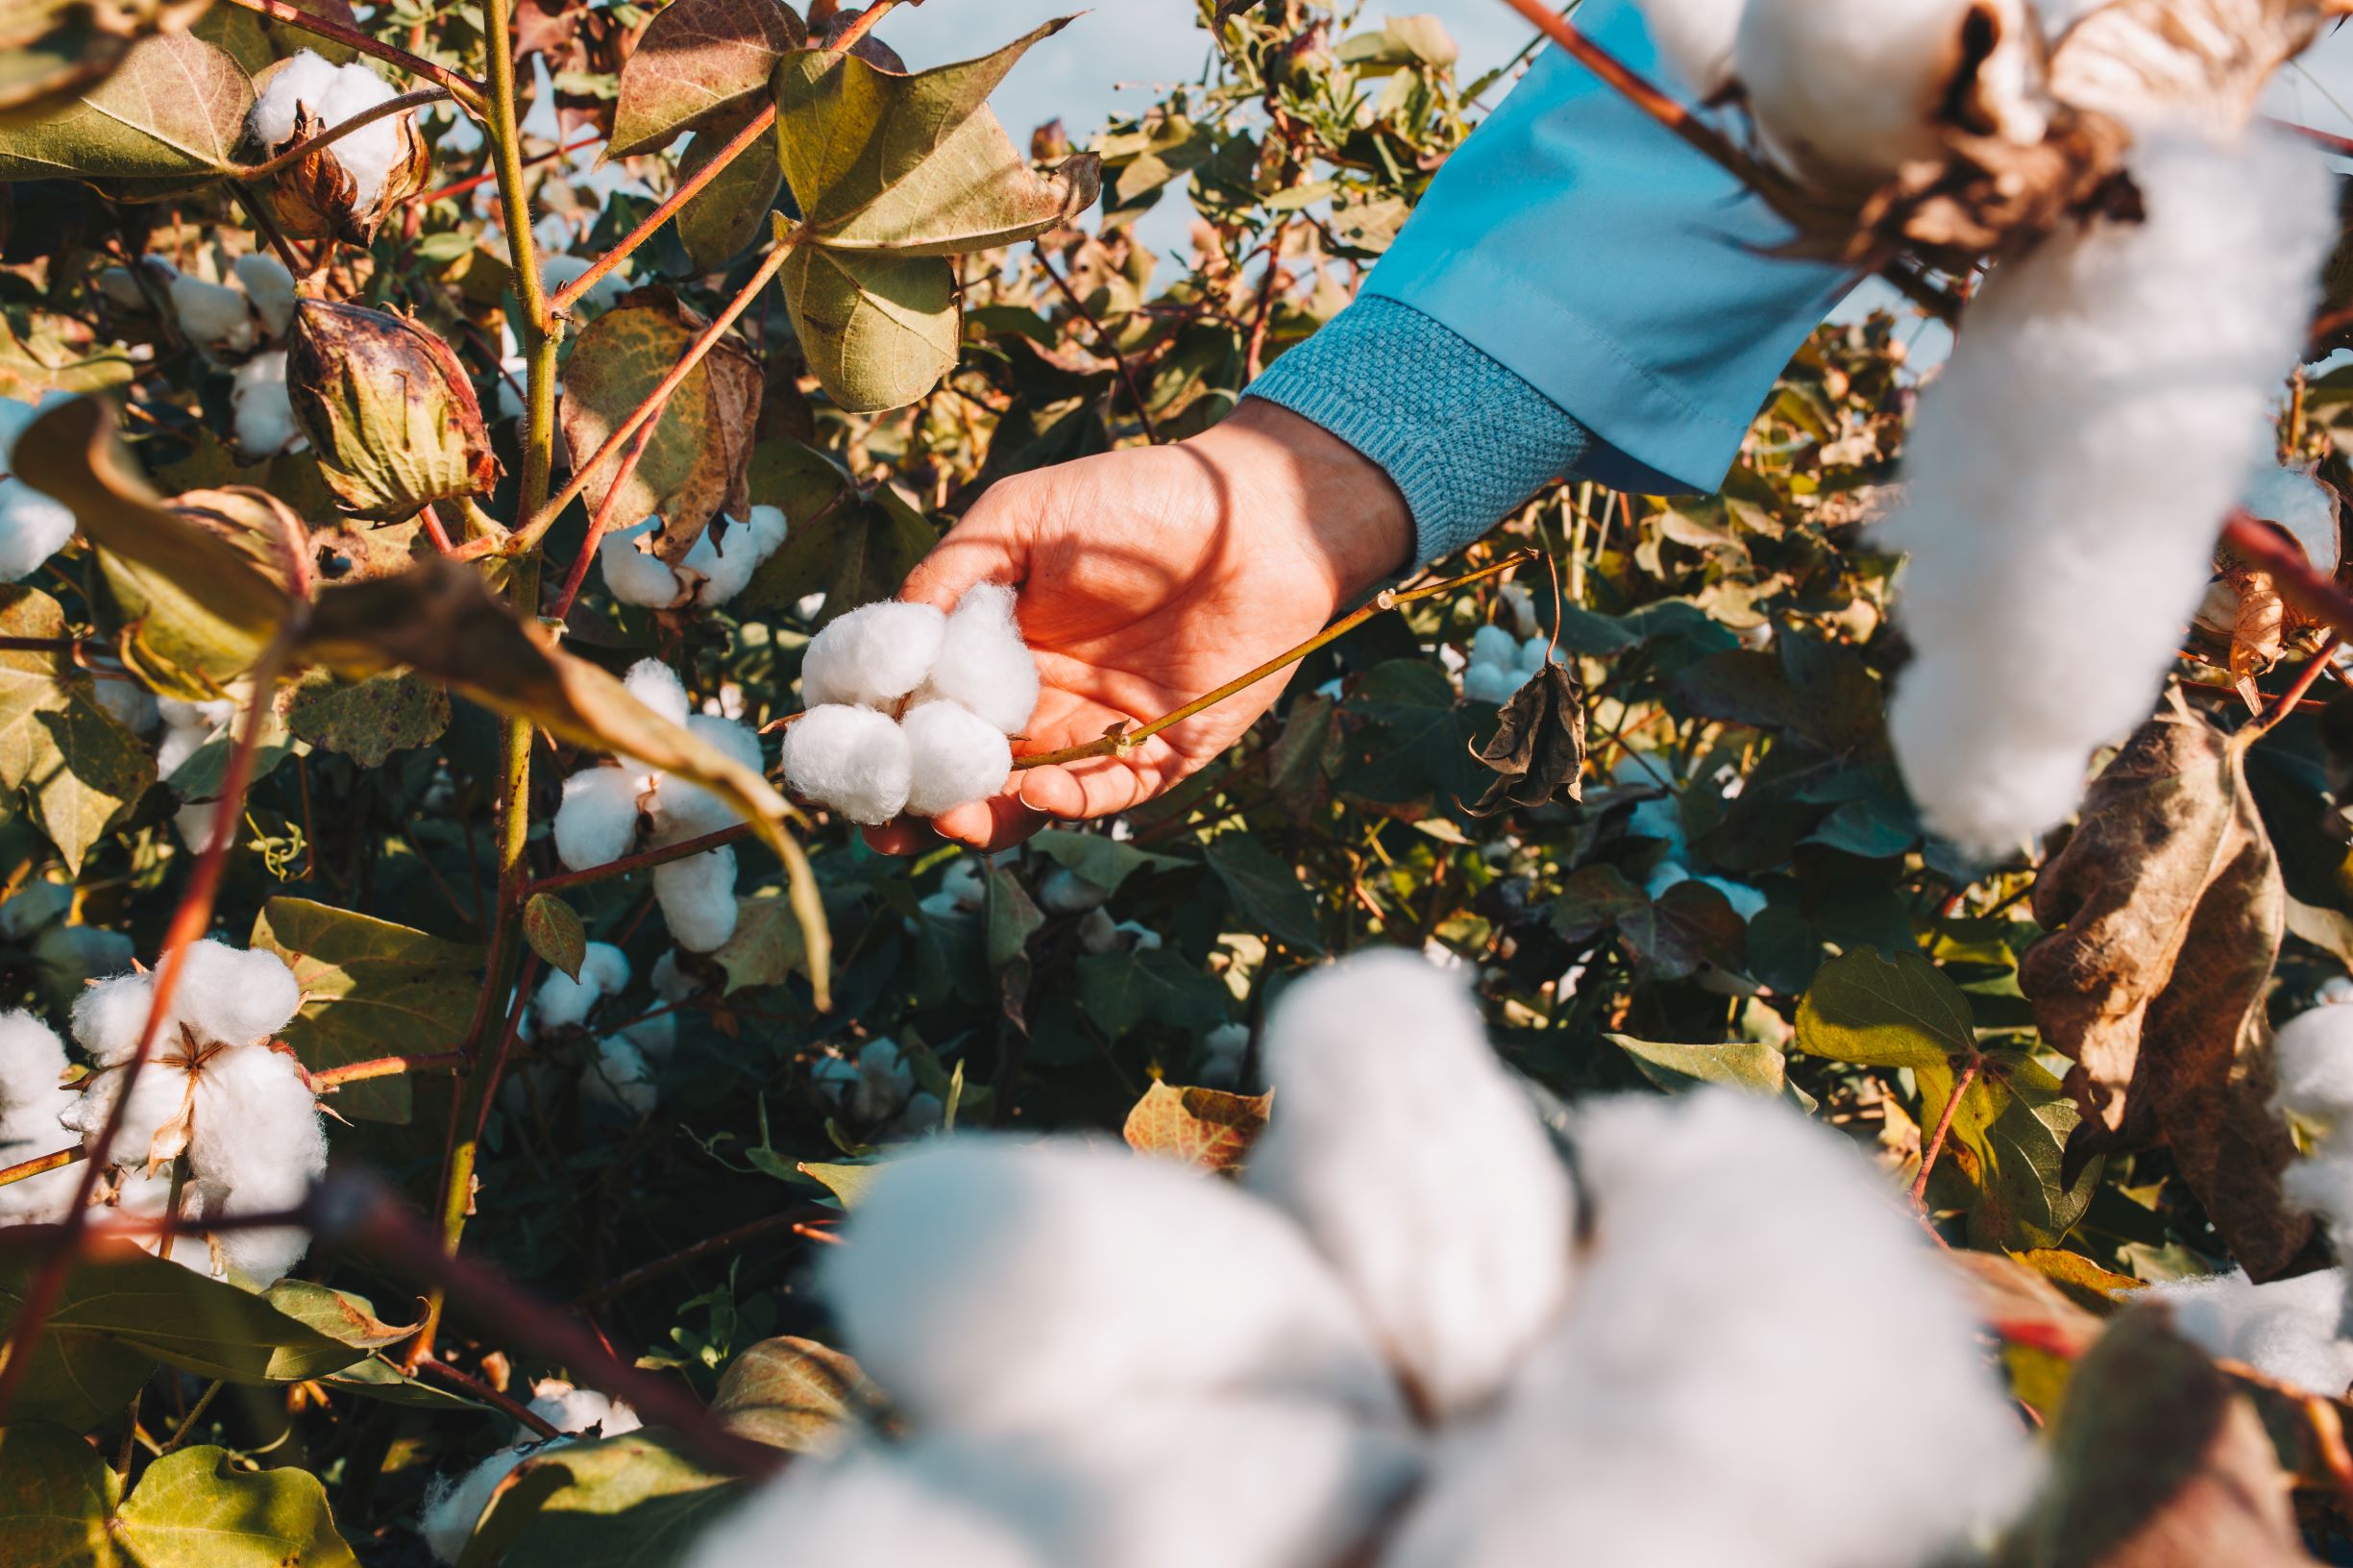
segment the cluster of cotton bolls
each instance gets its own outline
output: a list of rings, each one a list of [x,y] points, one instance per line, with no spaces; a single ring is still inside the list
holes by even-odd
[[[180,1219],[197,1233],[206,1219],[282,1211],[298,1205],[326,1166],[327,1141],[309,1080],[295,1057],[272,1042],[300,1008],[302,997],[293,973],[277,955],[205,939],[188,946],[167,1016],[160,1019],[150,1058],[137,1075],[110,1151],[120,1209],[144,1216],[160,1215],[169,1184],[163,1168],[184,1156],[188,1179]],[[73,1034],[95,1066],[59,1120],[93,1151],[121,1097],[154,997],[155,975],[144,970],[103,981],[84,992],[72,1009]],[[299,1226],[214,1232],[206,1242],[174,1244],[173,1259],[257,1286],[274,1283],[301,1259],[309,1237]]]
[[[69,919],[74,904],[73,889],[62,884],[38,880],[0,903],[0,937],[27,948],[47,973],[48,989],[58,996],[78,995],[85,981],[114,973],[130,966],[135,949],[129,935]],[[13,1163],[0,1157],[0,1165]]]
[[[657,1069],[673,1056],[677,1037],[675,1007],[701,990],[700,981],[680,968],[675,953],[665,953],[654,965],[649,979],[662,1009],[595,1036],[596,1059],[582,1065],[577,1077],[584,1096],[639,1117],[651,1112],[658,1100]],[[625,953],[607,943],[586,943],[577,979],[559,970],[551,973],[534,993],[521,1029],[523,1039],[542,1045],[558,1030],[586,1027],[599,1002],[620,995],[628,986],[632,969]],[[532,1063],[502,1087],[502,1099],[510,1109],[521,1110],[558,1082],[559,1068],[543,1060]]]
[[[249,131],[263,146],[276,150],[294,139],[301,109],[318,118],[320,130],[331,130],[355,115],[400,96],[394,87],[357,60],[339,66],[307,48],[289,58],[262,86],[247,119]],[[390,174],[408,155],[401,115],[386,115],[334,141],[328,149],[355,184],[355,209],[370,208],[382,194]]]
[[[925,604],[890,601],[869,604],[841,617],[814,637],[803,657],[802,683],[806,710],[785,731],[783,775],[797,792],[862,824],[885,823],[904,812],[929,818],[997,793],[1011,773],[1010,741],[1028,722],[1041,691],[1038,671],[1016,624],[1013,589],[982,583],[967,591],[951,615]]]
[[[233,368],[233,431],[239,453],[251,462],[299,448],[305,441],[293,418],[285,386],[285,340],[298,306],[294,276],[275,256],[259,252],[238,256],[231,264],[226,282],[180,271],[166,257],[149,254],[135,263],[168,301],[169,311],[182,335],[213,365]],[[147,294],[128,267],[111,267],[100,274],[99,288],[119,310],[137,311],[147,308]]]
[[[1508,701],[1531,677],[1544,669],[1551,656],[1550,640],[1538,634],[1520,639],[1502,626],[1490,624],[1478,627],[1461,679],[1462,692],[1467,699],[1500,705]]]
[[[961,1139],[884,1167],[819,1277],[853,1354],[895,1401],[905,1435],[867,1434],[828,1460],[801,1459],[698,1542],[690,1568],[754,1568],[786,1541],[811,1559],[1139,1568],[1212,1561],[1237,1568],[1376,1562],[1391,1568],[1761,1564],[1774,1568],[1923,1565],[2019,1501],[2034,1474],[2024,1437],[1979,1349],[1959,1286],[1861,1159],[1788,1109],[1721,1091],[1598,1102],[1573,1116],[1577,1180],[1522,1088],[1496,1060],[1466,994],[1416,958],[1360,957],[1293,986],[1273,1009],[1264,1048],[1277,1109],[1239,1183],[1075,1139]],[[1901,1367],[1903,1421],[1887,1420],[1890,1367]]]
[[[37,404],[0,397],[0,576],[12,581],[21,579],[37,569],[71,538],[76,527],[74,513],[61,502],[31,487],[13,474],[15,448],[25,429],[40,414],[70,400],[73,395],[59,391],[44,394]]]
[[[640,1430],[642,1423],[632,1408],[594,1390],[577,1388],[565,1381],[550,1379],[537,1383],[528,1409],[562,1434],[542,1440],[532,1436],[532,1430],[517,1423],[508,1442],[457,1480],[437,1476],[428,1489],[421,1511],[419,1532],[437,1562],[455,1565],[501,1484],[527,1458],[557,1450],[571,1442],[586,1438],[618,1436]]]
[[[63,1045],[54,1031],[29,1012],[13,1011],[0,1015],[0,1165],[12,1165],[54,1153],[67,1142],[62,1118],[80,1102],[77,1090],[62,1082],[69,1066]],[[78,1188],[81,1173],[68,1165],[0,1187],[0,1224],[53,1222],[65,1218]]]
[[[777,506],[752,505],[748,523],[725,518],[723,541],[719,523],[703,530],[676,567],[638,548],[638,542],[660,528],[663,520],[657,515],[608,536],[599,545],[599,565],[607,590],[618,602],[658,609],[721,606],[740,595],[757,570],[784,542],[788,529],[787,516]]]
[[[854,1056],[821,1055],[814,1065],[810,1079],[820,1094],[836,1113],[863,1131],[916,1138],[939,1128],[945,1108],[938,1094],[919,1089],[910,1057],[896,1041],[885,1036],[866,1042]]]
[[[1659,841],[1663,848],[1645,882],[1645,892],[1654,898],[1683,881],[1697,881],[1719,891],[1744,921],[1752,919],[1767,907],[1767,895],[1752,886],[1712,873],[1695,873],[1692,868],[1694,851],[1688,841],[1679,796],[1697,782],[1685,780],[1674,759],[1660,752],[1627,751],[1612,768],[1613,787],[1638,797],[1625,826],[1631,837]]]
[[[646,846],[662,847],[726,828],[740,820],[733,808],[710,791],[684,778],[625,759],[617,766],[592,766],[567,778],[552,830],[557,858],[570,870],[584,870],[619,860],[640,844],[642,817]],[[651,872],[653,890],[674,941],[692,953],[717,950],[733,935],[738,918],[735,855],[731,846],[721,846],[656,866]],[[647,657],[628,670],[624,683],[639,702],[755,772],[764,771],[758,733],[742,723],[707,714],[690,714],[687,694],[675,674],[658,660]]]

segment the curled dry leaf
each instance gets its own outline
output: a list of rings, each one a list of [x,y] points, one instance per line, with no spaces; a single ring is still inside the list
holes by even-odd
[[[2276,858],[2245,779],[2240,748],[2173,694],[2092,785],[2074,837],[2036,880],[2034,915],[2050,933],[2021,956],[2018,979],[2046,1041],[2076,1063],[2065,1081],[2082,1115],[2068,1141],[2064,1175],[2069,1185],[2094,1155],[2164,1143],[2238,1259],[2258,1281],[2277,1275],[2304,1245],[2312,1222],[2284,1206],[2279,1178],[2294,1151],[2284,1123],[2269,1106],[2274,1081],[2262,1002],[2283,940],[2286,899]]]
[[[434,502],[479,494],[495,484],[499,470],[471,380],[443,337],[402,316],[341,303],[306,299],[300,302],[288,349],[287,384],[295,420],[319,454],[323,476],[341,507],[359,518],[407,519]]]
[[[1551,662],[1522,686],[1501,709],[1501,724],[1484,747],[1473,752],[1478,761],[1497,775],[1478,801],[1468,808],[1474,816],[1489,816],[1514,806],[1533,808],[1559,798],[1581,800],[1581,772],[1587,748],[1583,686],[1563,664]]]
[[[1125,1141],[1140,1153],[1177,1159],[1213,1172],[1237,1168],[1246,1161],[1250,1148],[1267,1124],[1273,1094],[1244,1095],[1208,1088],[1175,1086],[1156,1081],[1131,1110],[1122,1129]]]
[[[2261,93],[2281,66],[2312,44],[2326,18],[2348,11],[2342,0],[2109,0],[2087,11],[2057,41],[2050,62],[2050,88],[2063,102],[2138,126],[2180,114],[2197,115],[2218,129],[2236,128],[2253,116]]]

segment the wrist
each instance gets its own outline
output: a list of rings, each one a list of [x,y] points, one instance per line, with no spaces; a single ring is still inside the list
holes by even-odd
[[[1336,604],[1353,600],[1409,566],[1416,534],[1410,507],[1385,469],[1323,428],[1273,402],[1246,397],[1224,421],[1184,443],[1238,492],[1230,515],[1256,533],[1278,531],[1328,575]]]

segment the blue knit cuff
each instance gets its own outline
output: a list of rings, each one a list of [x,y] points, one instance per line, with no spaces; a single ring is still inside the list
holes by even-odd
[[[1418,560],[1427,563],[1450,555],[1487,532],[1544,484],[1575,468],[1592,443],[1585,428],[1518,376],[1434,319],[1391,299],[1363,295],[1302,345],[1283,355],[1245,389],[1325,429],[1384,468],[1408,501],[1416,525]]]

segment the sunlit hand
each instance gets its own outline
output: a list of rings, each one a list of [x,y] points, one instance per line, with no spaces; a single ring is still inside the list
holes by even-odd
[[[1018,625],[1039,661],[1043,692],[1015,754],[1052,752],[1097,739],[1114,723],[1143,724],[1312,637],[1343,605],[1408,562],[1413,529],[1404,499],[1379,467],[1315,425],[1262,400],[1246,400],[1222,424],[1180,445],[1120,451],[1006,479],[994,485],[908,578],[901,597],[950,608],[967,587],[983,580],[1017,583]],[[1019,841],[1051,819],[1092,819],[1132,808],[1202,768],[1232,745],[1282,692],[1284,677],[1272,677],[1138,745],[1126,754],[1017,771],[999,796],[955,808],[932,824],[944,836],[988,850]],[[900,821],[868,832],[877,848],[906,853],[933,841],[921,822]]]

